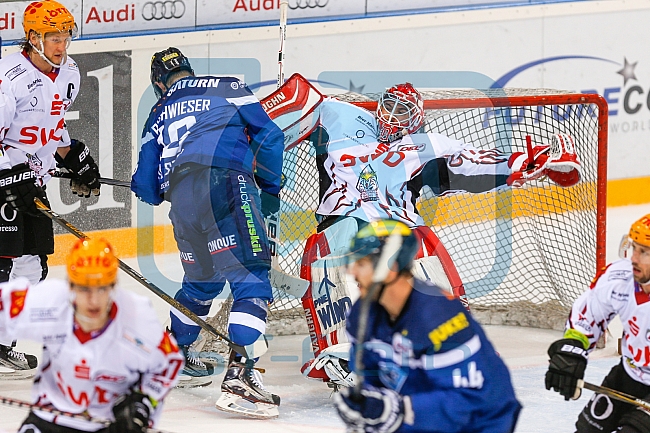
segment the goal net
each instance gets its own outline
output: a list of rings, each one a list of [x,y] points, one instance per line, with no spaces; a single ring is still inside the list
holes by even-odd
[[[582,167],[582,180],[574,187],[562,188],[545,179],[532,181],[519,188],[505,188],[484,194],[458,193],[437,197],[426,186],[419,200],[419,212],[444,244],[456,266],[464,285],[471,311],[483,323],[517,325],[561,329],[571,304],[588,286],[596,271],[605,261],[605,210],[607,143],[607,105],[599,95],[575,94],[543,89],[497,89],[488,91],[466,90],[423,92],[425,113],[424,132],[436,132],[471,144],[477,148],[497,148],[505,152],[526,151],[526,135],[531,137],[533,145],[548,144],[553,134],[566,133],[573,137]],[[315,210],[318,203],[318,174],[315,162],[315,151],[307,140],[285,153],[284,170],[286,182],[282,192],[279,256],[279,264],[285,272],[298,276],[305,240],[316,230]],[[276,335],[307,332],[300,300],[276,291],[269,317],[269,333]],[[362,95],[350,93],[336,97],[374,111],[379,95]],[[226,305],[217,324],[225,327]]]

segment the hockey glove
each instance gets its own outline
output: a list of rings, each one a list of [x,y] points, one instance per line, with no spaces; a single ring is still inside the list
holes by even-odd
[[[3,199],[15,210],[28,213],[34,215],[41,215],[36,206],[33,199],[37,197],[44,201],[45,193],[42,187],[36,184],[36,175],[30,168],[27,163],[22,163],[11,168],[0,171],[0,190],[3,194]]]
[[[547,175],[548,171],[546,166],[548,158],[549,146],[537,146],[530,147],[526,153],[522,152],[516,152],[511,155],[508,161],[508,165],[512,170],[512,172],[506,181],[509,186],[521,187],[527,182],[539,179]]]
[[[279,195],[275,195],[267,193],[262,190],[261,196],[262,213],[265,219],[275,215],[279,214],[280,204],[280,199]]]
[[[55,154],[58,163],[78,176],[70,180],[70,187],[73,193],[81,197],[89,197],[91,193],[96,196],[100,195],[99,171],[98,167],[91,156],[88,148],[83,142],[72,139],[70,149],[65,158],[61,158],[58,154]]]
[[[338,414],[351,431],[370,433],[391,433],[395,431],[404,423],[413,425],[414,417],[409,396],[400,396],[396,391],[385,388],[377,388],[364,383],[360,398],[351,398],[351,388],[344,388],[334,395],[334,401]]]
[[[623,415],[619,423],[620,427],[616,432],[625,433],[650,433],[650,412],[638,406],[636,410],[632,410]],[[644,399],[647,400],[648,396]]]
[[[146,432],[149,426],[149,419],[152,409],[152,403],[148,396],[133,390],[130,394],[120,396],[113,407],[113,413],[115,417],[115,421],[109,427],[108,433],[142,433]]]
[[[546,390],[552,389],[564,396],[565,400],[574,399],[578,399],[581,393],[581,389],[577,387],[577,381],[583,378],[587,363],[588,355],[581,341],[570,338],[566,338],[553,342],[548,350],[549,359],[549,368],[546,374],[545,380]]]

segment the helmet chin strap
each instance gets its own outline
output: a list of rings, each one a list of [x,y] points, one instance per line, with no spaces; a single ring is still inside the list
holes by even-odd
[[[59,68],[66,62],[67,58],[67,51],[61,62],[61,64],[56,64],[51,61],[44,53],[43,39],[39,37],[41,48],[40,50],[33,44],[29,41],[30,46],[38,53],[41,58],[51,66],[54,68]]]

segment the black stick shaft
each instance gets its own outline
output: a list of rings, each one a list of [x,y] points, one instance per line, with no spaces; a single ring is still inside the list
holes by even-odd
[[[230,348],[241,355],[247,358],[249,357],[246,350],[243,346],[236,344],[209,324],[200,318],[186,307],[170,296],[132,268],[122,261],[118,259],[119,267],[130,276],[132,277],[142,285],[154,293],[183,314],[207,332],[222,340],[227,343]],[[88,238],[88,236],[49,208],[36,197],[34,201],[38,209],[71,233],[77,237],[83,239]]]
[[[0,396],[0,403],[12,407],[33,410],[37,410],[50,413],[55,415],[81,419],[107,426],[111,424],[111,420],[93,418],[88,413],[74,413],[62,411],[51,407],[35,405],[25,401],[2,396]],[[147,433],[165,433],[164,431],[152,429],[148,429]]]
[[[102,184],[124,187],[130,188],[131,182],[124,181],[108,178],[99,177],[99,182]],[[59,178],[74,178],[78,176],[73,173],[68,173],[59,171],[55,171],[52,175]]]

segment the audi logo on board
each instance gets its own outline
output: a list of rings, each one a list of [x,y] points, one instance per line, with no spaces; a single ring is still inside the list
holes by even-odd
[[[299,9],[303,9],[324,8],[329,2],[329,0],[289,0],[288,7],[293,10]]]
[[[186,7],[182,0],[167,0],[163,1],[150,1],[145,3],[142,10],[142,18],[147,21],[169,19],[177,19],[182,17],[185,13]]]

